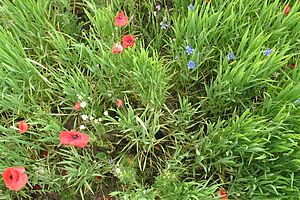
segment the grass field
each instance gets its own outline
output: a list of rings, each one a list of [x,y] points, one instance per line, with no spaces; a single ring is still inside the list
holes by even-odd
[[[0,170],[2,177],[0,184],[0,199],[67,200],[85,199],[90,200],[114,199],[135,200],[183,200],[194,199],[205,200],[222,199],[257,200],[272,199],[295,200],[300,198],[300,77],[298,64],[300,60],[300,1],[293,0],[112,0],[1,0],[0,5]]]

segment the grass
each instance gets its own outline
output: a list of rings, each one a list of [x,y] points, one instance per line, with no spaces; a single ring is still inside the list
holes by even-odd
[[[300,32],[300,1],[231,0],[208,1],[154,0],[97,1],[85,0],[39,0],[3,0],[0,4],[0,127],[0,172],[11,166],[25,166],[29,179],[28,184],[18,192],[11,191],[0,180],[0,199],[147,199],[221,199],[218,191],[224,187],[229,199],[300,199],[300,136],[300,103],[296,101],[300,96],[299,60]],[[59,135],[62,130],[74,130],[89,134],[90,138],[89,144],[84,149],[60,145]],[[111,54],[111,48],[114,43],[119,42],[124,34],[135,35],[135,46],[125,49],[121,55]],[[120,28],[114,26],[114,18],[120,10],[124,10],[129,19],[128,25]],[[31,127],[25,134],[19,134],[17,125],[20,120],[25,120]],[[75,102],[85,101],[88,105],[78,111],[73,110]],[[186,66],[190,60],[196,62],[196,68],[191,70]],[[185,48],[189,45],[196,50],[188,56]],[[123,99],[123,107],[116,107],[116,99]],[[288,15],[283,14],[288,3],[292,7]],[[267,48],[273,49],[269,56],[263,55]],[[236,58],[229,61],[228,56],[232,51]],[[84,113],[94,120],[82,120]],[[168,24],[166,29],[161,28],[161,22]],[[80,125],[84,125],[87,129],[79,130]],[[190,4],[195,6],[194,10],[188,9]]]

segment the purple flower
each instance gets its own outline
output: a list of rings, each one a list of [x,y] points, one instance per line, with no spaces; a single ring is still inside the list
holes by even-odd
[[[189,9],[192,11],[196,8],[191,4],[190,6],[189,4]]]
[[[190,45],[186,46],[186,51],[188,55],[189,55],[193,54],[195,50],[190,46],[188,46]]]
[[[189,61],[187,65],[188,67],[188,69],[194,69],[196,67],[196,63],[193,61]]]
[[[168,24],[163,21],[159,24],[161,25],[161,29],[167,29],[168,28]]]
[[[263,53],[265,56],[269,56],[272,52],[272,49],[268,48],[267,48],[265,52]]]
[[[231,52],[230,54],[229,52],[228,58],[230,61],[235,59],[235,56],[233,52]]]

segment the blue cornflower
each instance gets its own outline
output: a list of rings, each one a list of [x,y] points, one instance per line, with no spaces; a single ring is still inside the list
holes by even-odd
[[[194,49],[190,46],[188,46],[190,45],[186,46],[186,51],[188,55],[190,55],[194,53]]]
[[[195,8],[194,5],[190,4],[192,5],[189,5],[189,8],[192,12]]]
[[[268,48],[267,48],[265,52],[263,53],[265,56],[269,56],[272,52],[272,49]]]
[[[168,28],[168,24],[163,21],[159,24],[161,25],[161,29],[167,29]]]
[[[235,59],[235,56],[233,52],[231,52],[230,54],[229,52],[228,58],[230,61]]]
[[[194,69],[196,67],[196,63],[193,61],[189,61],[187,65],[188,67],[188,69]]]

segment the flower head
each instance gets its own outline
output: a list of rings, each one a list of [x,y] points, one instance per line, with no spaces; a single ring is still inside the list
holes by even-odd
[[[267,48],[265,52],[263,53],[265,56],[269,56],[272,52],[272,49],[268,48]]]
[[[195,8],[194,5],[190,4],[192,5],[189,5],[189,9],[192,11],[194,11]]]
[[[76,104],[75,102],[74,109],[75,110],[77,111],[80,110],[81,106],[79,105],[82,103],[78,102]]]
[[[189,61],[187,65],[188,67],[188,69],[194,69],[196,67],[196,63],[193,61]]]
[[[123,27],[124,26],[128,23],[128,18],[124,13],[122,10],[121,12],[120,12],[116,15],[114,19],[115,21],[114,25],[119,27]]]
[[[221,188],[220,191],[220,193],[222,200],[227,200],[228,199],[226,191],[225,192],[224,188]]]
[[[108,116],[109,115],[108,111],[104,111],[103,115],[104,113],[104,116]]]
[[[132,47],[134,44],[134,37],[131,35],[124,35],[122,38],[123,47],[125,48]]]
[[[61,131],[60,134],[60,144],[67,145],[76,146],[74,147],[82,148],[86,146],[88,144],[89,140],[89,135],[81,133],[82,132],[66,131]]]
[[[230,54],[229,52],[228,58],[230,61],[235,59],[235,56],[233,52],[231,52]]]
[[[115,54],[121,54],[123,50],[123,46],[119,43],[115,43],[112,48],[112,53]]]
[[[116,104],[118,108],[122,107],[123,103],[122,99],[117,99],[116,102]]]
[[[189,46],[186,46],[186,51],[188,55],[190,55],[194,53],[195,49],[194,50],[191,46],[187,45]]]
[[[285,16],[289,13],[291,9],[290,5],[287,5],[285,9],[284,14]]]
[[[79,129],[82,130],[86,129],[85,125],[80,125]]]
[[[85,108],[87,104],[85,101],[84,101],[80,103],[80,107],[83,108]]]
[[[161,7],[161,5],[159,4],[156,5],[156,10],[159,11],[160,11]]]
[[[161,25],[161,29],[167,29],[168,28],[168,24],[163,21],[159,24]]]
[[[29,125],[23,120],[23,121],[18,122],[18,129],[20,133],[24,133],[29,129]]]
[[[3,180],[6,186],[11,190],[17,191],[24,187],[27,184],[28,180],[28,176],[23,172],[25,172],[25,168],[23,167],[9,167],[7,168],[6,168],[2,175]]]
[[[290,63],[290,67],[294,69],[294,67],[295,69],[297,65],[295,64],[297,63],[292,63],[291,65]]]
[[[81,118],[85,121],[89,119],[88,115],[84,114],[80,116],[82,117]]]

